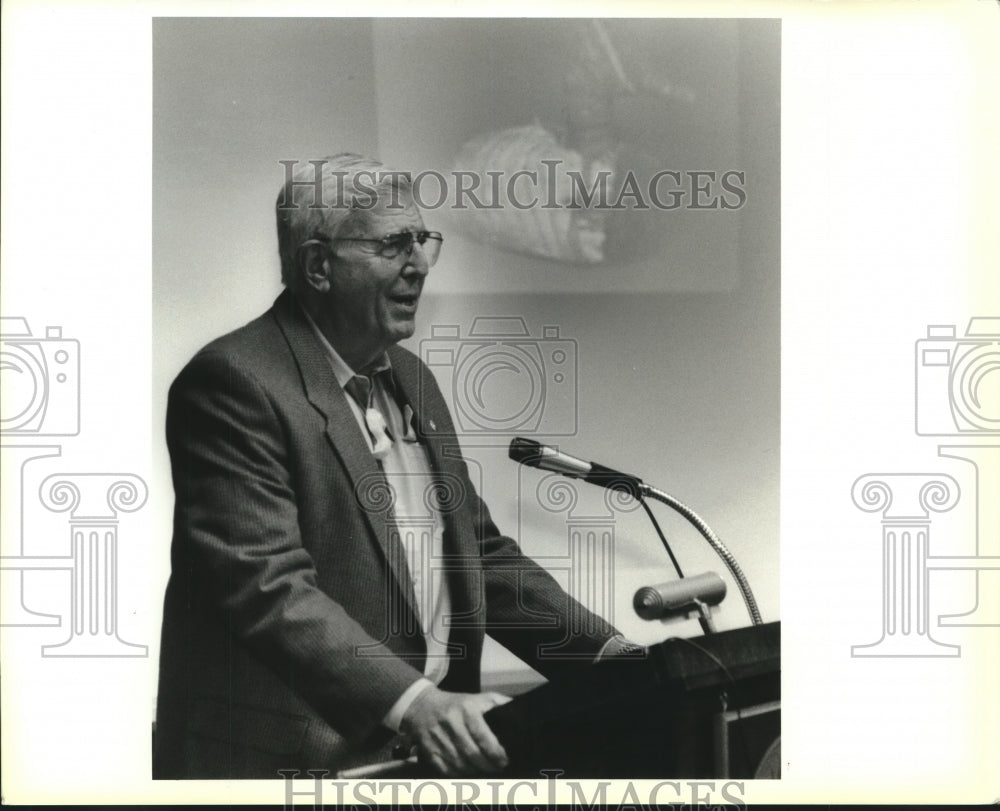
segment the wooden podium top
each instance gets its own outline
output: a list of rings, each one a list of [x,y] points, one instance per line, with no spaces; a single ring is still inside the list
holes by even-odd
[[[780,699],[780,623],[776,622],[692,638],[671,638],[650,648],[646,656],[614,659],[581,670],[572,677],[550,682],[490,711],[485,717],[511,758],[510,776],[539,775],[540,769],[561,769],[567,776],[655,778],[662,777],[712,777],[711,742],[713,717],[723,709],[734,710]]]
[[[740,709],[780,700],[780,622],[776,622],[691,638],[672,638],[653,646],[641,657],[625,657],[582,668],[572,676],[543,684],[488,712],[485,717],[510,757],[510,767],[498,777],[538,779],[544,770],[559,770],[567,778],[689,779],[715,777],[713,723],[723,709],[738,715]],[[432,776],[429,769],[410,761],[369,767],[381,778],[415,779]]]

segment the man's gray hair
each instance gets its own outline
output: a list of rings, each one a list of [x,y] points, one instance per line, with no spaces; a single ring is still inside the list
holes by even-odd
[[[396,192],[411,188],[408,176],[388,169],[379,161],[353,153],[340,153],[335,155],[298,164],[283,184],[276,203],[276,219],[282,283],[294,288],[297,283],[298,251],[304,241],[321,236],[333,238],[344,228],[354,212],[373,208],[377,196],[393,188]],[[287,166],[292,162],[282,162]]]

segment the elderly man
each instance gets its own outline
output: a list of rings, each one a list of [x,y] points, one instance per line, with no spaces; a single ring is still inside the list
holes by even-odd
[[[276,211],[284,291],[265,315],[204,347],[177,377],[169,396],[167,434],[176,499],[171,574],[165,598],[154,764],[156,778],[276,778],[280,769],[337,769],[384,759],[415,746],[422,761],[444,774],[484,774],[504,768],[507,756],[482,716],[505,697],[479,691],[484,631],[550,678],[615,650],[624,643],[613,628],[581,607],[494,525],[467,474],[446,404],[425,365],[396,343],[411,336],[422,288],[442,246],[442,235],[427,231],[406,178],[360,156],[346,154],[305,164],[284,184]],[[424,532],[406,532],[399,516],[429,509]]]

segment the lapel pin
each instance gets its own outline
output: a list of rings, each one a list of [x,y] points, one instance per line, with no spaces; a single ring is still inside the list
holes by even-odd
[[[436,431],[437,429],[436,424],[432,419],[428,421],[430,429]]]

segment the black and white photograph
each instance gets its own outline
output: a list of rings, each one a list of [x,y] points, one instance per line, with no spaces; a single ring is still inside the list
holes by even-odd
[[[162,19],[153,26],[154,327],[158,376],[172,377],[165,420],[174,495],[171,571],[164,608],[153,759],[153,778],[276,778],[285,770],[372,774],[379,764],[416,775],[534,777],[558,768],[570,777],[779,777],[780,689],[777,520],[779,441],[779,21],[767,20]],[[196,344],[255,313],[265,314],[199,350]]]

